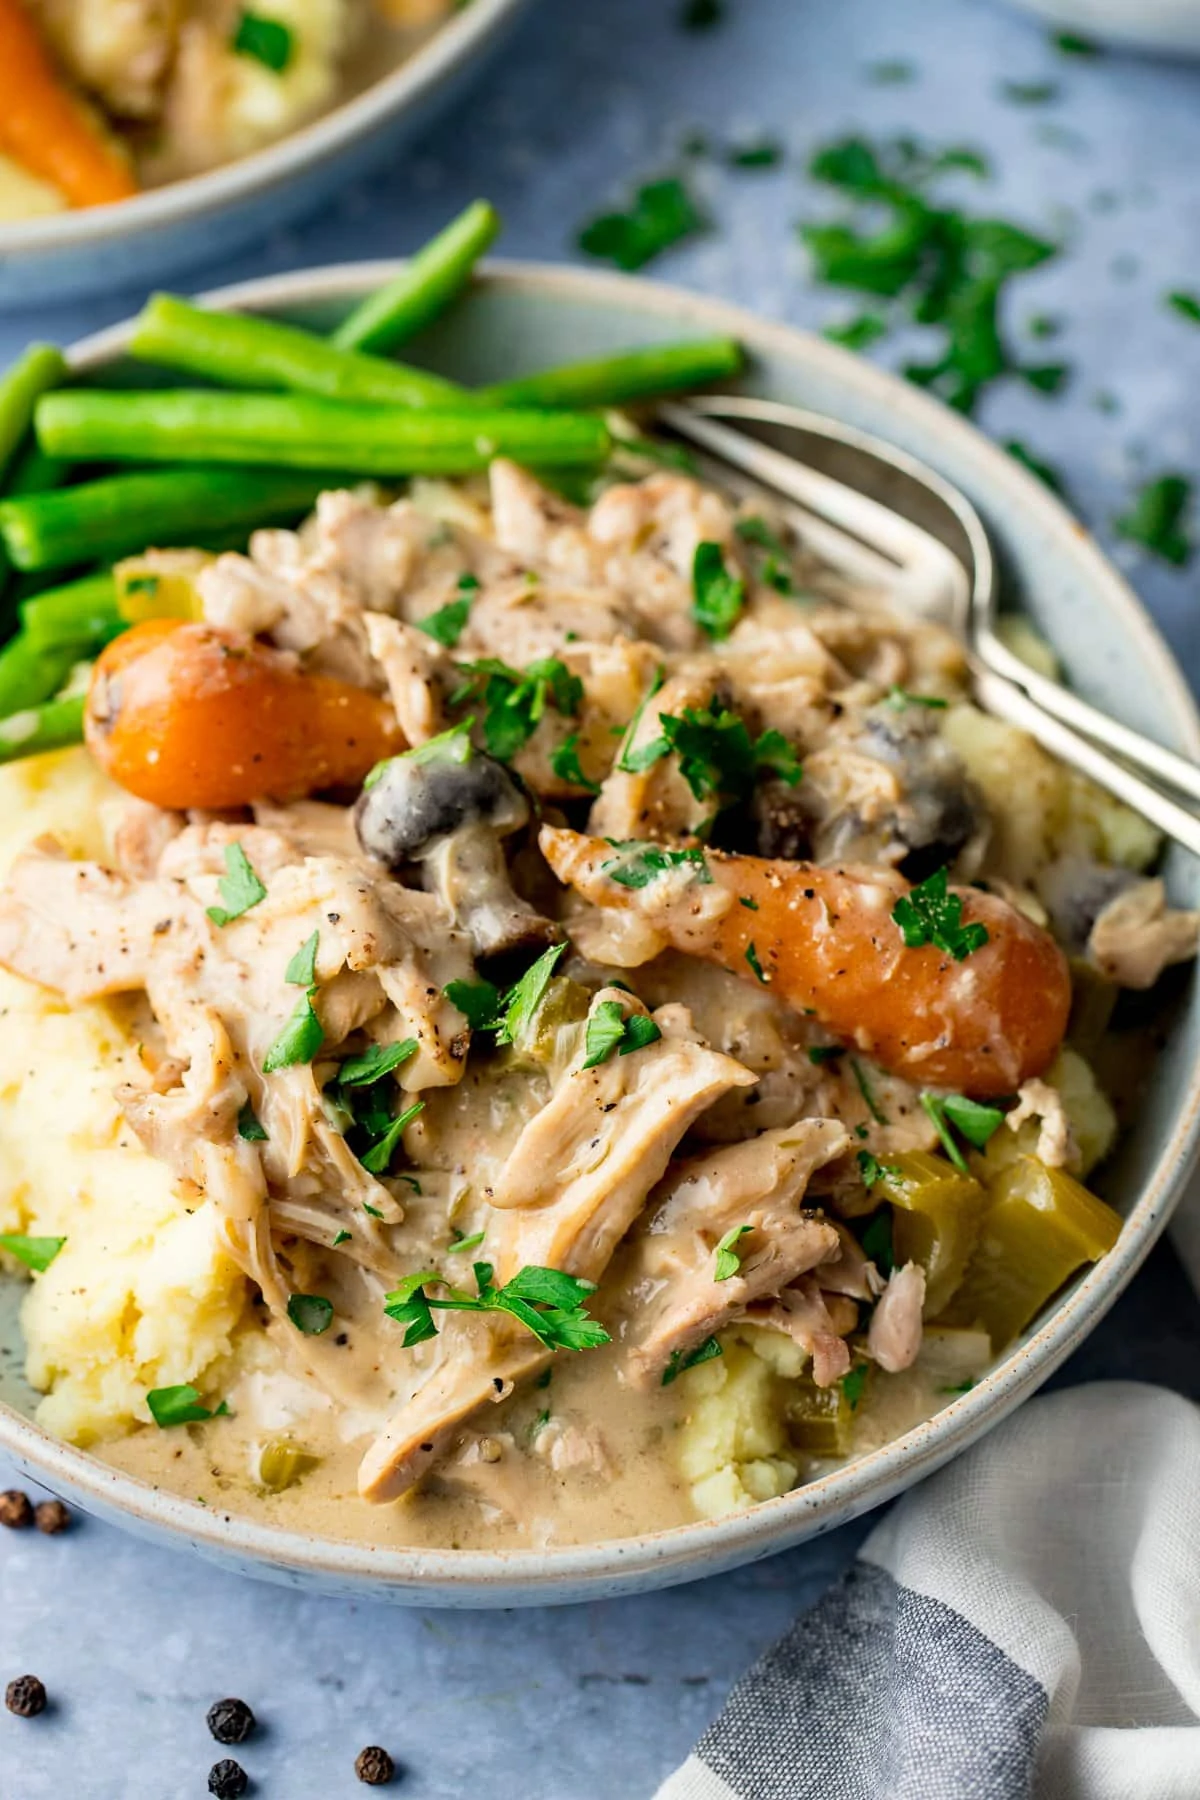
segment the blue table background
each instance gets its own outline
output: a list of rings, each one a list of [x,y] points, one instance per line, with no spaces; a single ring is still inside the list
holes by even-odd
[[[811,327],[854,314],[857,302],[810,286],[793,226],[826,204],[801,171],[810,148],[847,130],[916,132],[936,142],[977,144],[995,165],[987,207],[1066,241],[1065,255],[1020,284],[1016,315],[1058,313],[1066,326],[1045,352],[1074,366],[1069,390],[1050,400],[1012,384],[988,397],[980,421],[1000,438],[1021,437],[1064,471],[1082,514],[1102,538],[1139,481],[1169,470],[1200,473],[1200,330],[1164,307],[1166,290],[1200,287],[1200,67],[1118,57],[1065,59],[1025,17],[969,0],[726,0],[726,22],[703,34],[678,31],[675,0],[542,0],[463,107],[402,163],[346,194],[334,211],[275,236],[256,253],[192,275],[192,289],[296,266],[410,251],[477,192],[492,197],[505,218],[505,255],[569,260],[577,225],[639,181],[677,166],[679,141],[696,129],[716,138],[779,135],[792,152],[784,167],[750,174],[699,163],[694,179],[719,228],[663,258],[651,273]],[[506,1800],[641,1800],[683,1755],[741,1669],[841,1568],[868,1526],[864,1522],[755,1568],[668,1593],[565,1610],[480,1615],[410,1612],[313,1599],[229,1577],[83,1520],[65,1537],[0,1533],[0,1681],[33,1670],[57,1698],[53,1713],[29,1723],[0,1712],[0,1793],[8,1800],[171,1800],[201,1794],[216,1751],[203,1725],[206,1705],[226,1692],[249,1698],[265,1727],[241,1755],[263,1795],[318,1800],[361,1794],[351,1763],[364,1742],[385,1742],[408,1771],[397,1791],[414,1800],[453,1800],[478,1791]],[[1200,1310],[1170,1250],[1161,1247],[1123,1301],[1059,1379],[1132,1376],[1200,1394]],[[1177,572],[1117,548],[1194,681],[1200,676],[1200,627],[1195,572]],[[0,364],[32,336],[67,340],[130,312],[143,296],[136,293],[0,319]],[[1062,87],[1053,105],[1017,106],[997,95],[1000,80],[1050,80]],[[881,86],[867,69],[889,59],[913,64],[910,83]],[[1099,410],[1099,393],[1116,396],[1117,412]]]

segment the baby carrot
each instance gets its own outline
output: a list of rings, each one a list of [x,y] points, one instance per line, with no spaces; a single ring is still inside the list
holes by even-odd
[[[30,171],[53,183],[76,208],[120,201],[137,191],[132,173],[115,150],[109,146],[57,76],[30,17],[20,0],[0,0],[0,67],[4,72],[5,101],[0,109],[0,146]]]

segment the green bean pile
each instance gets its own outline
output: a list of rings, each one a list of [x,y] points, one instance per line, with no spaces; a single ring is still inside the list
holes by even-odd
[[[364,477],[461,476],[484,470],[494,456],[507,456],[560,479],[600,469],[614,445],[602,410],[732,377],[743,363],[736,340],[712,337],[629,350],[472,390],[392,355],[459,296],[500,227],[494,208],[478,200],[421,249],[392,281],[357,304],[328,337],[257,315],[208,311],[170,294],[152,296],[134,325],[127,351],[135,360],[200,380],[205,386],[128,389],[80,385],[56,347],[33,345],[0,382],[0,762],[81,740],[85,664],[126,626],[110,566],[151,546],[239,547],[260,525],[296,523],[323,491]]]

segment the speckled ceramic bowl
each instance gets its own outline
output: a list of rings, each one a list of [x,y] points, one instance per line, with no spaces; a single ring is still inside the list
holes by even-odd
[[[35,1399],[19,1382],[18,1280],[0,1283],[0,1445],[30,1475],[83,1507],[156,1541],[174,1543],[248,1573],[314,1589],[415,1603],[486,1606],[582,1600],[680,1582],[769,1555],[880,1504],[928,1474],[981,1436],[1037,1388],[1082,1340],[1126,1286],[1162,1230],[1192,1165],[1200,1123],[1200,1009],[1194,989],[1184,1000],[1137,1120],[1105,1172],[1101,1189],[1127,1220],[1113,1252],[1074,1284],[986,1379],[915,1431],[792,1494],[725,1519],[582,1548],[507,1553],[374,1550],[271,1529],[154,1490],[47,1436],[29,1418]],[[656,285],[569,270],[499,265],[415,350],[430,365],[468,382],[490,380],[569,359],[690,333],[727,332],[739,335],[754,357],[746,388],[823,411],[894,440],[955,480],[975,501],[992,529],[1013,592],[1064,656],[1073,683],[1097,704],[1192,756],[1200,754],[1200,718],[1178,670],[1130,589],[1048,491],[959,417],[923,394],[818,338],[761,321],[739,310]],[[383,264],[353,266],[256,283],[211,297],[218,303],[260,309],[324,329],[394,270]],[[75,347],[75,366],[93,369],[120,356],[125,332],[119,327]],[[1167,869],[1176,897],[1193,905],[1200,896],[1200,868],[1182,856]]]
[[[205,174],[156,188],[113,206],[70,212],[18,223],[0,223],[0,309],[29,307],[39,302],[149,285],[171,273],[228,256],[242,245],[265,237],[304,212],[312,212],[398,149],[477,73],[481,60],[496,46],[527,0],[471,0],[407,52],[397,39],[378,78],[311,124],[260,151]]]

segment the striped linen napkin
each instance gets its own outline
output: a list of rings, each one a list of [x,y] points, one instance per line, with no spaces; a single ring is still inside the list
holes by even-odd
[[[1038,1397],[966,1455],[904,1497],[865,1542],[855,1565],[740,1681],[686,1763],[661,1786],[656,1800],[1200,1800],[1200,1409],[1176,1394],[1136,1383],[1102,1382]]]

